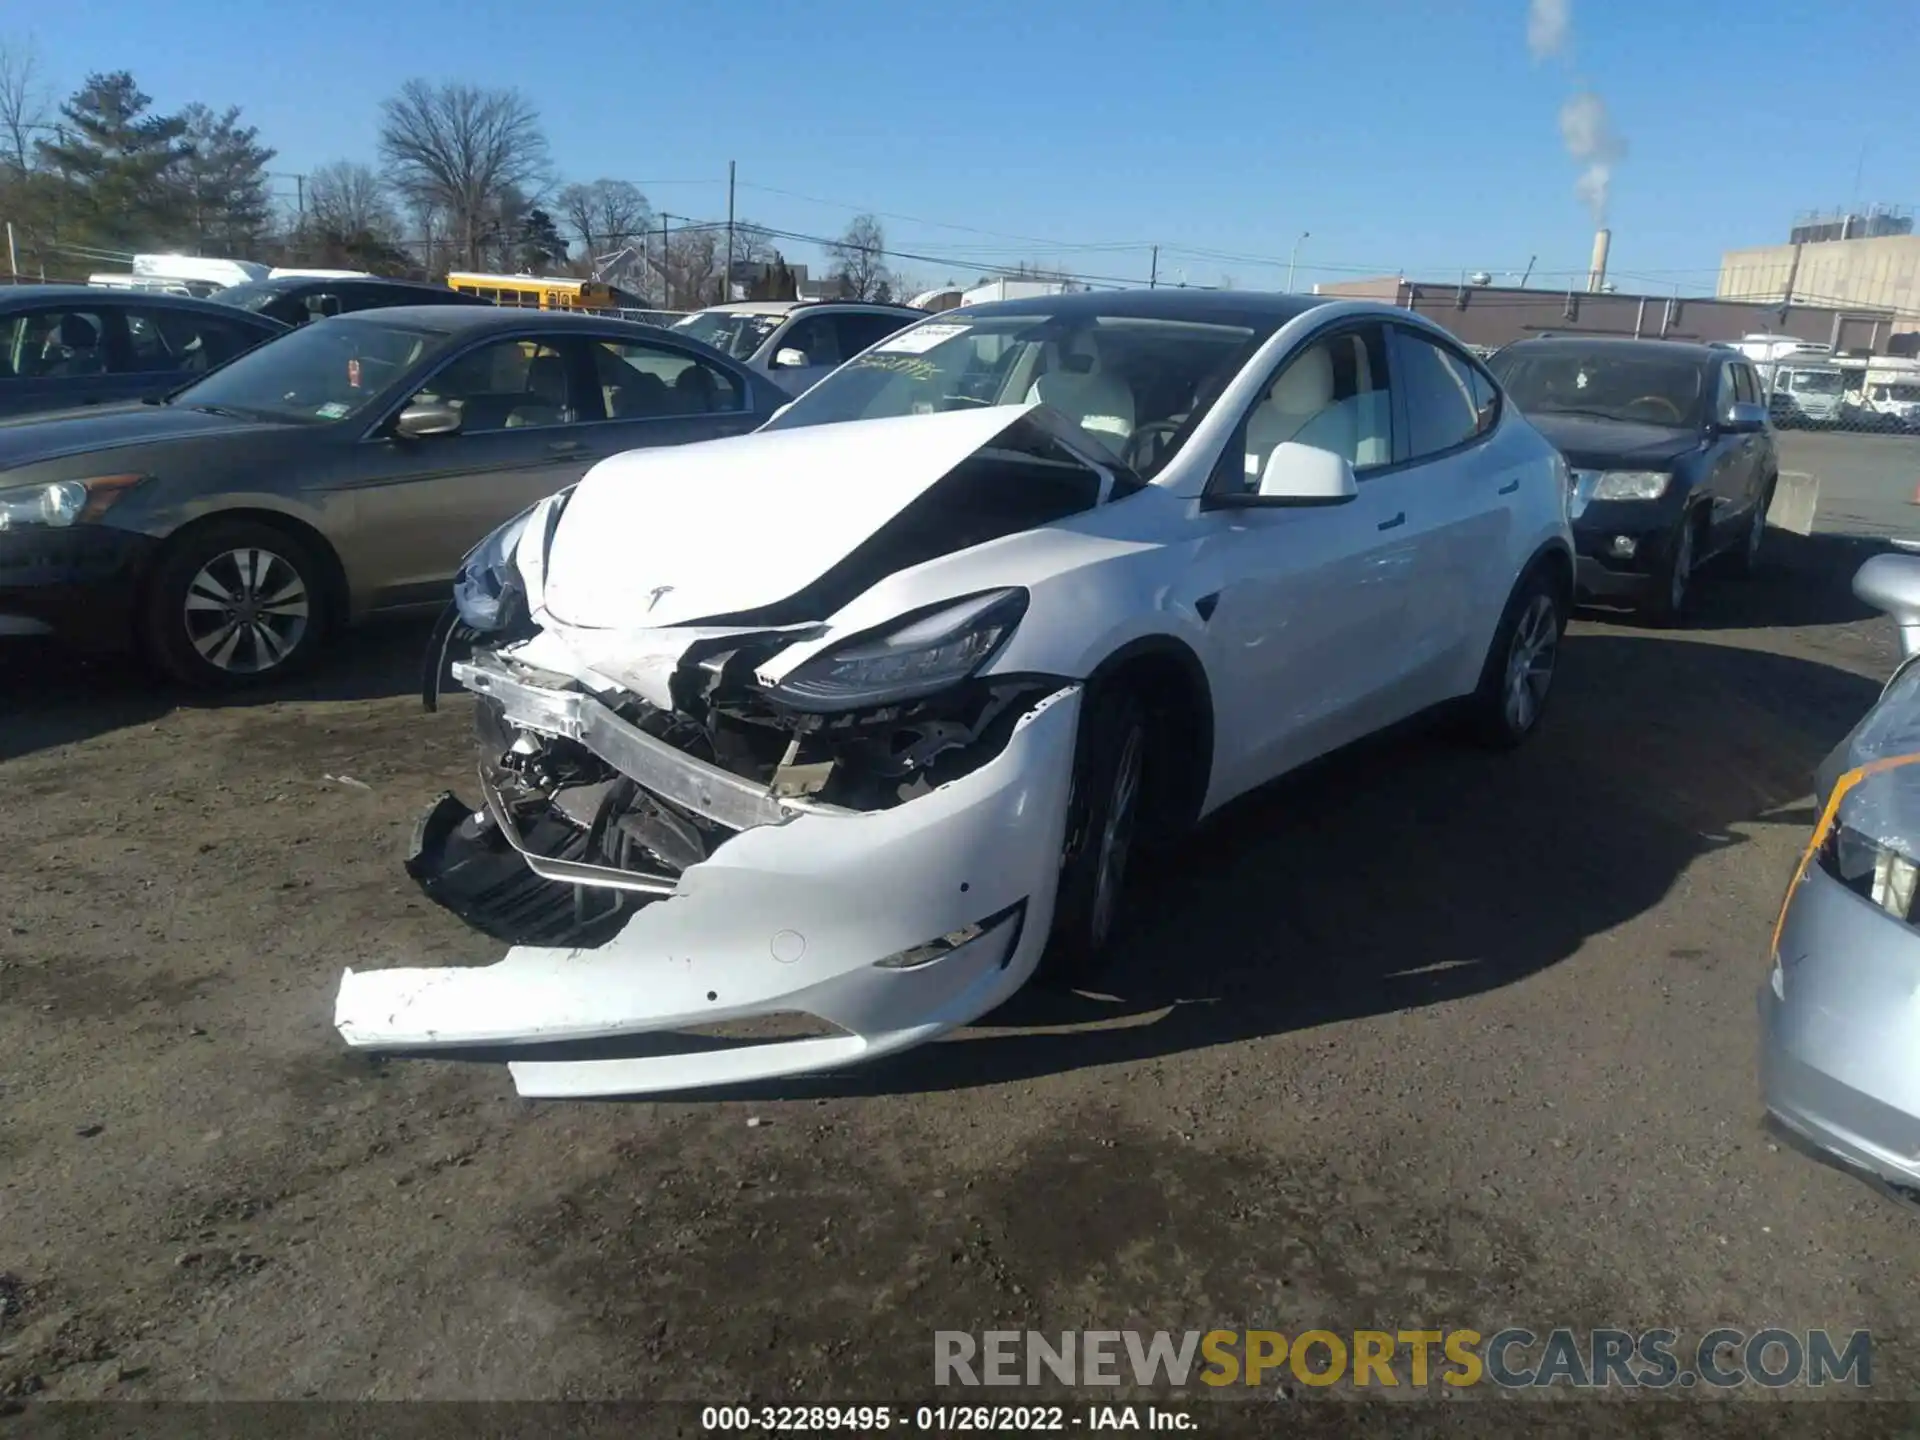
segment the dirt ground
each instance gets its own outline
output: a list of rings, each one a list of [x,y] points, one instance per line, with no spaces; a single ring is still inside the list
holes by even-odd
[[[1755,1001],[1771,919],[1809,823],[1809,772],[1873,699],[1892,658],[1892,628],[1847,593],[1859,543],[1782,536],[1762,579],[1713,583],[1685,634],[1583,618],[1570,633],[1546,731],[1517,756],[1487,757],[1424,733],[1368,744],[1232,808],[1146,886],[1105,998],[1024,998],[990,1023],[887,1064],[779,1089],[649,1103],[522,1102],[501,1066],[350,1055],[330,1027],[340,968],[490,961],[499,950],[418,896],[399,865],[413,819],[443,788],[470,789],[467,702],[425,716],[417,699],[420,626],[365,632],[297,691],[211,708],[162,693],[139,675],[13,650],[0,673],[0,1395],[52,1398],[801,1398],[843,1404],[926,1394],[935,1329],[1675,1327],[1871,1328],[1876,1394],[1920,1398],[1916,1217],[1773,1141],[1758,1122]]]

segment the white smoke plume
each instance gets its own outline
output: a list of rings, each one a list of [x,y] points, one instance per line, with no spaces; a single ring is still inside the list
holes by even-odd
[[[1559,124],[1564,145],[1569,155],[1582,166],[1574,191],[1588,207],[1596,224],[1605,225],[1614,170],[1627,153],[1626,141],[1614,130],[1604,99],[1591,87],[1581,84],[1559,109]],[[1529,0],[1527,19],[1527,43],[1535,62],[1555,57],[1570,64],[1572,45],[1572,0]]]
[[[1564,144],[1569,154],[1584,167],[1575,187],[1576,193],[1588,206],[1596,224],[1605,224],[1614,167],[1626,155],[1626,144],[1613,128],[1604,100],[1594,91],[1587,89],[1576,93],[1563,104],[1559,113],[1559,122]]]
[[[1536,61],[1559,55],[1565,50],[1571,33],[1571,0],[1530,0],[1527,27],[1528,48]]]

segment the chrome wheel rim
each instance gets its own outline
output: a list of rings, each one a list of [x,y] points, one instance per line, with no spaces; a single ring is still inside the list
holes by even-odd
[[[278,667],[300,646],[310,621],[309,593],[299,570],[283,556],[259,547],[226,551],[207,560],[188,585],[182,615],[187,638],[202,660],[219,671],[236,674],[258,674]]]
[[[1676,542],[1670,586],[1670,604],[1673,611],[1678,611],[1684,603],[1690,578],[1693,549],[1693,526],[1689,524],[1682,527]]]
[[[1552,682],[1557,653],[1559,629],[1554,603],[1549,596],[1542,594],[1533,596],[1516,627],[1507,662],[1505,693],[1505,717],[1514,734],[1523,734],[1532,728],[1543,707]]]
[[[1095,949],[1105,944],[1113,925],[1131,845],[1143,760],[1144,738],[1137,725],[1128,734],[1117,765],[1096,858],[1090,938]]]

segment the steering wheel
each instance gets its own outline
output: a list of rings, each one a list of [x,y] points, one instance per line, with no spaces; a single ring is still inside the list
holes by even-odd
[[[1623,409],[1630,412],[1640,406],[1653,406],[1665,411],[1673,422],[1677,423],[1684,419],[1680,407],[1671,400],[1663,396],[1655,395],[1644,395],[1629,402]]]
[[[1131,435],[1124,450],[1123,460],[1138,473],[1151,461],[1161,445],[1178,433],[1182,422],[1174,419],[1163,419],[1138,426]]]

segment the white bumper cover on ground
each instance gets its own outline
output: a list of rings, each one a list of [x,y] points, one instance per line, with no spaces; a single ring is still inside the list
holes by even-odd
[[[346,971],[334,1021],[350,1046],[394,1050],[533,1044],[638,1035],[795,1012],[829,1023],[845,1035],[606,1059],[519,1061],[510,1066],[519,1094],[540,1097],[629,1095],[761,1079],[836,1067],[910,1047],[979,1016],[1011,996],[1033,971],[1051,926],[1082,691],[1067,685],[1022,716],[1004,751],[975,772],[891,809],[864,813],[811,813],[743,830],[681,876],[676,892],[637,911],[617,936],[595,949],[516,947],[492,967]],[[912,968],[883,968],[877,963],[1012,911],[976,938]]]

